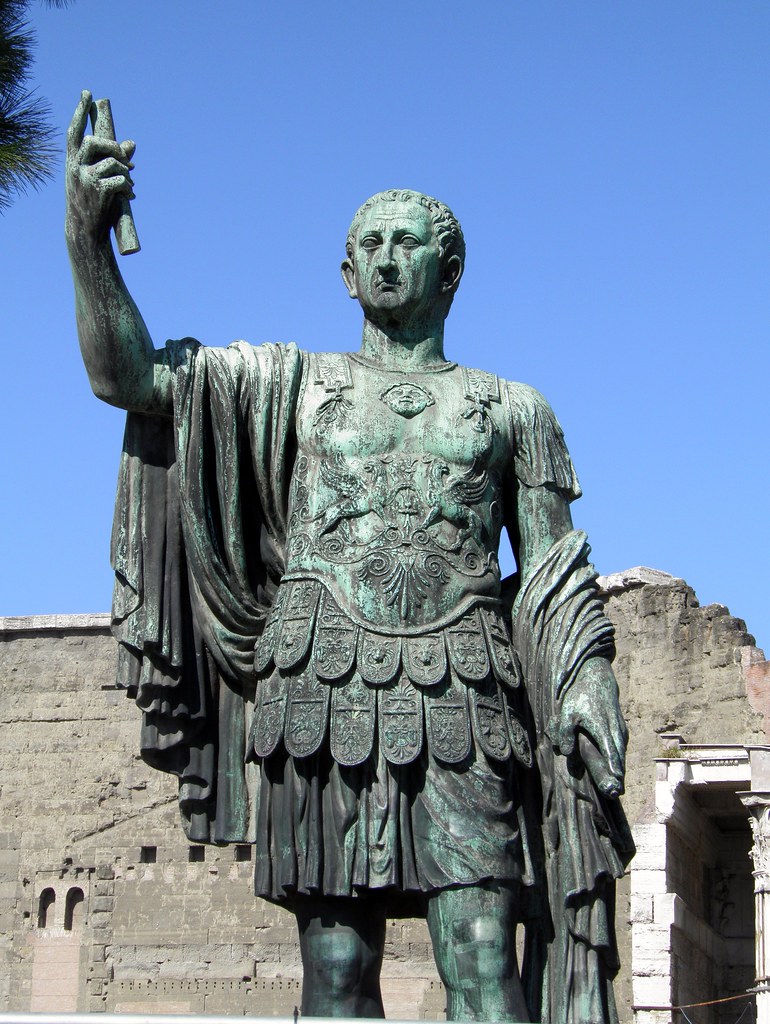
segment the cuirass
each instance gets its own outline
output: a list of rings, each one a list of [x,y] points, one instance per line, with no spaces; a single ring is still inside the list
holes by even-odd
[[[296,421],[297,453],[290,492],[286,571],[254,653],[259,684],[249,749],[258,757],[269,757],[282,741],[292,758],[312,756],[328,736],[332,758],[344,765],[362,764],[377,743],[390,764],[409,764],[425,746],[445,763],[461,763],[475,744],[491,759],[532,765],[532,750],[518,711],[520,674],[500,596],[500,574],[497,553],[503,517],[502,481],[508,477],[512,446],[509,411],[500,381],[492,375],[447,364],[420,372],[387,371],[350,354],[310,355],[299,396]]]
[[[493,602],[499,597],[500,575],[497,552],[503,518],[501,484],[511,452],[510,425],[499,379],[493,375],[447,363],[421,371],[385,370],[353,354],[310,355],[297,410],[297,455],[290,493],[286,580],[312,579],[322,583],[353,622],[398,636],[418,635],[445,625],[478,602]]]

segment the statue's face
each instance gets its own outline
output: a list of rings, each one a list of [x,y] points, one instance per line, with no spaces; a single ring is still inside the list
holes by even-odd
[[[385,201],[367,210],[361,221],[354,242],[352,258],[343,262],[343,274],[351,296],[358,299],[367,317],[374,322],[405,323],[430,318],[435,312],[445,290],[442,286],[442,259],[429,212],[417,202]]]

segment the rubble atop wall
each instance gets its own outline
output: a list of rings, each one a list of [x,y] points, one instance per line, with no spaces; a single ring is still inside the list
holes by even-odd
[[[656,570],[641,567],[599,579],[608,614],[616,628],[616,656],[614,665],[630,735],[627,765],[627,793],[623,803],[630,823],[650,818],[654,802],[655,757],[662,757],[667,747],[666,733],[680,734],[686,743],[764,744],[769,742],[770,717],[764,713],[763,690],[770,690],[768,665],[743,620],[732,616],[726,607],[717,603],[701,607],[694,592],[685,581]]]

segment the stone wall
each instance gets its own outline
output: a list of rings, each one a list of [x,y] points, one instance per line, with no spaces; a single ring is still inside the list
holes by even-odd
[[[680,733],[688,743],[767,743],[770,720],[761,701],[770,695],[770,678],[766,674],[768,665],[743,620],[733,617],[725,606],[717,604],[701,607],[693,590],[682,580],[658,571],[639,568],[600,579],[607,598],[607,611],[616,628],[616,673],[621,689],[623,706],[630,733],[627,794],[624,803],[630,821],[649,820],[654,804],[655,757],[662,755],[667,743],[660,738],[668,733]],[[754,676],[758,682],[752,684],[758,699],[749,700],[749,682]]]
[[[106,616],[61,616],[0,620],[0,1006],[0,1010],[31,1009],[291,1014],[300,997],[300,971],[293,918],[252,896],[250,847],[190,847],[178,823],[175,780],[147,769],[137,754],[138,712],[113,683],[115,651]],[[646,569],[604,579],[608,611],[618,631],[617,671],[631,734],[626,809],[632,824],[653,820],[655,757],[666,751],[666,733],[679,732],[689,741],[762,743],[766,740],[767,665],[742,623],[720,606],[701,608],[686,583]],[[433,965],[427,930],[423,921],[389,921],[383,987],[388,1017],[440,1019],[445,998]],[[631,1021],[628,887],[621,885],[617,920],[625,964],[617,988],[621,1021]]]
[[[147,768],[138,755],[139,716],[134,704],[114,686],[115,646],[108,631],[108,615],[39,617],[0,620],[0,1010],[234,1013],[290,1015],[299,1003],[301,974],[293,916],[253,897],[251,847],[190,846],[177,819],[176,780]],[[424,921],[389,921],[383,991],[390,1017],[440,1018],[444,1005]],[[68,893],[82,890],[85,913],[65,922]],[[41,897],[53,891],[55,899],[40,920]]]
[[[633,868],[642,875],[635,888],[643,890],[647,836],[658,836],[655,802],[656,759],[676,752],[677,736],[689,743],[764,744],[769,742],[770,718],[765,714],[770,683],[767,663],[742,619],[734,618],[723,605],[700,606],[692,589],[684,581],[655,570],[640,568],[600,579],[608,613],[615,626],[617,652],[615,668],[630,736],[624,806],[641,851]],[[667,948],[676,971],[683,1002],[694,992],[704,992],[694,979],[705,976],[709,964],[677,925],[672,929],[671,899],[640,897],[632,907],[628,875],[618,887],[618,938],[623,967],[615,987],[621,1021],[633,1020],[631,972],[646,976],[636,990],[648,993],[645,1003],[669,1004],[672,992],[657,971]],[[693,901],[687,919],[702,911],[712,883],[704,874],[709,859],[706,844],[693,829],[678,854],[669,857],[670,875],[663,887],[669,893],[685,891]],[[655,948],[649,964],[632,965],[630,921],[644,926]],[[743,836],[737,839],[747,851],[750,844],[748,817],[742,817]],[[750,884],[751,865],[746,856],[743,886]],[[733,979],[740,992],[743,974]],[[682,839],[672,834],[668,841],[674,845]]]

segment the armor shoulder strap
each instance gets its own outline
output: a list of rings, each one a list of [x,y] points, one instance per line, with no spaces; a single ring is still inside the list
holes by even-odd
[[[311,378],[314,384],[322,386],[326,392],[336,392],[346,389],[352,389],[353,383],[349,362],[346,353],[314,353],[312,357]]]
[[[472,401],[478,401],[483,404],[488,404],[492,402],[501,403],[501,397],[500,381],[497,376],[486,371],[470,368],[462,366],[462,373],[464,397]]]

